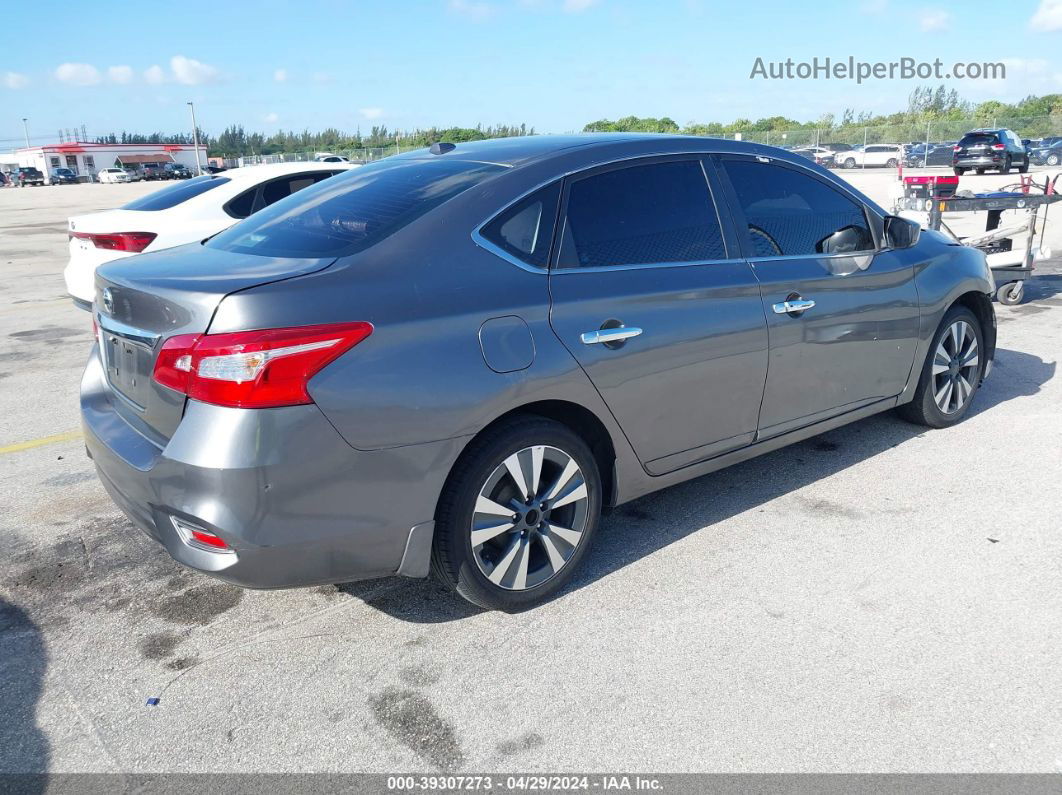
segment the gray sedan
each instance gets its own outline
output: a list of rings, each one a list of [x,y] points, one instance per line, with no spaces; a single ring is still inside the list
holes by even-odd
[[[961,421],[991,365],[996,337],[991,277],[982,254],[888,214],[823,168],[783,150],[742,142],[650,135],[588,135],[442,144],[370,164],[297,193],[206,241],[107,264],[97,272],[94,316],[99,333],[81,385],[81,409],[87,446],[106,489],[134,522],[186,566],[239,585],[272,589],[384,576],[436,576],[478,606],[514,610],[540,603],[563,588],[590,550],[602,510],[890,408],[933,428]]]

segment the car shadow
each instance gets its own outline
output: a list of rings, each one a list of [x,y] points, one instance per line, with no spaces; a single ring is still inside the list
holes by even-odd
[[[556,598],[564,597],[693,533],[718,526],[729,519],[933,431],[907,422],[893,412],[886,412],[624,504],[604,515],[593,549],[577,576]],[[402,620],[417,623],[438,623],[462,619],[483,612],[431,580],[395,579],[337,586],[341,592],[363,600],[367,605]],[[1056,364],[1022,352],[999,348],[993,373],[979,392],[970,417],[977,416],[1011,400],[1035,395],[1042,385],[1054,377]]]
[[[16,793],[43,793],[47,788],[47,771],[50,754],[48,741],[36,722],[36,710],[47,665],[47,653],[42,634],[37,626],[23,609],[0,597],[0,725],[0,790]]]

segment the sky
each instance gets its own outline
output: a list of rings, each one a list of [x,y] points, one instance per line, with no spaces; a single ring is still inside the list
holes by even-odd
[[[860,0],[721,2],[702,0],[430,0],[339,2],[332,0],[156,3],[143,7],[125,0],[53,1],[43,11],[32,2],[13,2],[4,10],[6,36],[0,49],[0,149],[21,144],[25,116],[33,144],[55,142],[59,130],[84,125],[91,137],[106,133],[190,130],[187,102],[194,101],[200,127],[215,134],[233,122],[264,133],[333,127],[350,132],[380,124],[393,129],[525,123],[540,132],[569,132],[593,120],[631,115],[671,117],[680,124],[782,115],[802,121],[850,108],[875,113],[903,109],[914,86],[944,82],[970,101],[1015,101],[1026,95],[1062,92],[1062,0],[965,0],[961,3]],[[870,62],[940,58],[948,69],[955,62],[1004,62],[1006,80],[777,80],[749,79],[755,62],[849,58]]]

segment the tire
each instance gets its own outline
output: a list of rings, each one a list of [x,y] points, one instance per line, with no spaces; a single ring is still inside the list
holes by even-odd
[[[444,584],[470,602],[484,608],[515,612],[539,605],[557,594],[569,581],[590,549],[601,517],[601,480],[595,457],[584,440],[569,427],[549,419],[528,415],[518,417],[476,438],[454,466],[438,503],[432,553],[432,572]],[[533,484],[537,455],[538,483]],[[514,467],[524,482],[518,482]]]
[[[1030,160],[1028,156],[1026,156],[1022,165],[1018,167],[1018,173],[1023,174],[1027,173],[1030,167]]]
[[[886,167],[891,169],[895,169],[898,165],[898,161],[894,158],[890,158],[886,163]]]
[[[1004,305],[1010,306],[1018,304],[1022,301],[1024,292],[1024,285],[1022,281],[1016,281],[1000,286],[997,290],[996,297],[999,302]]]
[[[1011,169],[1011,159],[1009,155],[1004,158],[1005,159],[1002,165],[1000,166],[999,171],[1000,174],[1008,174]]]
[[[1048,156],[1046,160],[1046,164],[1050,166],[1057,166],[1060,161],[1059,155],[1053,154]]]
[[[983,168],[976,168],[975,171],[977,175],[984,175],[987,169]]]
[[[845,169],[854,169],[856,166],[856,161],[852,158],[847,158],[843,164]]]
[[[984,365],[983,353],[984,349],[983,334],[980,322],[971,310],[961,305],[955,305],[945,315],[934,337],[922,369],[913,400],[899,408],[899,414],[910,422],[934,428],[944,428],[957,424],[966,415],[979,387]],[[956,354],[956,335],[951,332],[954,326],[965,323],[965,327]],[[951,365],[951,361],[960,360],[965,355],[969,364]],[[975,350],[969,348],[970,334],[976,346]],[[962,375],[962,387],[955,375]],[[940,367],[946,368],[935,374],[933,370]],[[946,387],[951,382],[951,390]]]
[[[963,176],[966,172],[966,168],[954,167],[953,169],[955,176]]]

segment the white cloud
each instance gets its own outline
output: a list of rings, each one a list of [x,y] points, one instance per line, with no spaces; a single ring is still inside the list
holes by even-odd
[[[483,20],[493,15],[495,9],[492,4],[483,0],[449,0],[448,7],[451,12],[467,17],[474,20]]]
[[[951,16],[949,12],[938,9],[927,9],[920,15],[919,22],[920,29],[924,32],[932,32],[945,30],[949,27]]]
[[[61,82],[77,86],[86,86],[98,84],[101,79],[99,70],[92,65],[80,63],[64,63],[55,69],[55,78]]]
[[[107,71],[108,77],[111,82],[119,84],[127,84],[131,82],[133,78],[133,69],[127,65],[118,65],[116,66],[110,66]]]
[[[275,124],[279,121],[279,117],[277,113],[273,112],[268,112],[263,118],[263,122],[267,124]]]
[[[566,13],[578,13],[586,10],[592,6],[597,4],[598,0],[564,0],[563,9]]]
[[[360,114],[367,120],[374,120],[380,118],[384,112],[382,108],[374,107],[367,108],[363,108],[359,109]]]
[[[29,78],[25,75],[20,73],[8,71],[4,73],[2,82],[8,89],[17,90],[26,87],[29,83]]]
[[[159,65],[154,65],[145,70],[144,75],[143,75],[146,82],[153,85],[163,84],[166,80],[166,76],[164,71]]]
[[[219,73],[216,68],[193,59],[180,55],[175,55],[170,60],[170,64],[175,80],[179,83],[186,85],[198,85],[213,82],[219,79]]]
[[[285,82],[288,77],[287,69],[279,68],[274,71],[273,77],[275,82]]]
[[[1041,0],[1040,4],[1030,21],[1029,26],[1032,30],[1039,32],[1049,32],[1062,30],[1062,0]]]

